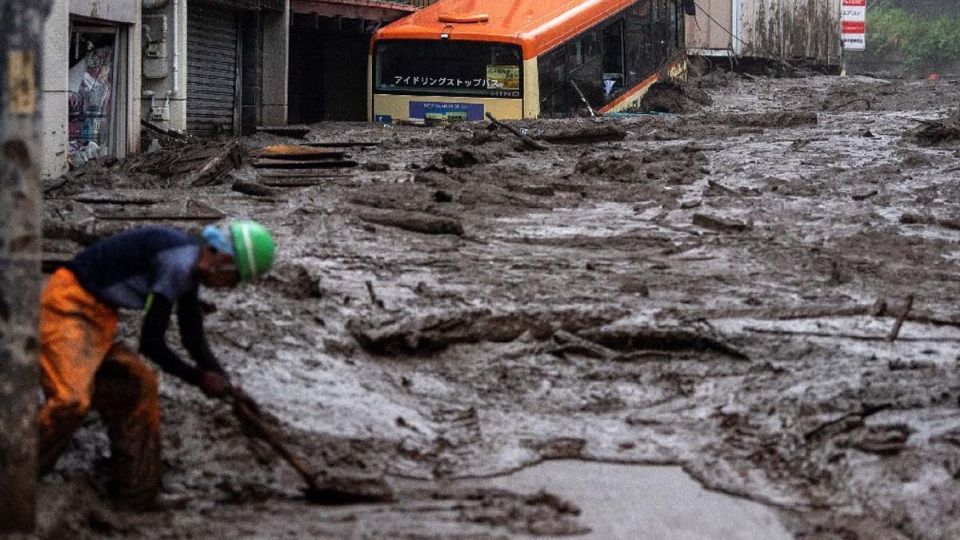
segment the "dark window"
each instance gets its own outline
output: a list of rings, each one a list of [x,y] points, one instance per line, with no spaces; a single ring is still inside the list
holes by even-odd
[[[562,47],[541,56],[538,61],[540,102],[541,114],[547,116],[557,114],[565,114],[570,110],[567,101],[568,93],[566,83],[567,79],[566,58],[566,51]]]
[[[609,97],[625,85],[624,59],[623,20],[620,19],[605,28],[602,33],[603,53],[603,76],[605,96]]]
[[[545,116],[562,115],[585,111],[584,98],[595,109],[612,101],[626,89],[633,87],[657,72],[683,45],[683,20],[677,0],[638,0],[625,10],[609,18],[601,24],[543,55],[538,60],[541,107],[541,114]]]
[[[658,66],[652,33],[653,0],[642,0],[632,6],[627,12],[625,19],[625,53],[627,84],[631,86],[638,84],[656,70]]]
[[[399,94],[440,95],[461,95],[518,98],[522,98],[522,58],[520,48],[514,45],[461,41],[440,40],[436,41],[402,40],[380,42],[376,48],[375,87],[377,92]]]

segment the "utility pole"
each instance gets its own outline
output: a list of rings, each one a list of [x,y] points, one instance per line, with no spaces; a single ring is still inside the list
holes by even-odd
[[[36,493],[36,416],[38,380],[40,264],[41,242],[41,195],[39,168],[41,125],[39,89],[43,26],[52,0],[0,0],[0,532],[31,531],[35,525]]]

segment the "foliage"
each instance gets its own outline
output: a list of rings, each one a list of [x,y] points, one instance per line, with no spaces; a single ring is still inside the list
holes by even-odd
[[[960,16],[941,15],[936,17],[926,17],[911,13],[903,9],[877,6],[869,12],[867,21],[868,43],[875,54],[884,54],[896,51],[902,56],[907,65],[913,68],[935,68],[944,64],[956,62],[960,57]]]

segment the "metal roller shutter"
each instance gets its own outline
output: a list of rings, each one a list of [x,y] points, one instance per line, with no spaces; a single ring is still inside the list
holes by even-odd
[[[219,133],[236,134],[239,128],[238,57],[238,13],[230,9],[191,1],[188,8],[187,71],[187,130],[190,134],[203,136]]]

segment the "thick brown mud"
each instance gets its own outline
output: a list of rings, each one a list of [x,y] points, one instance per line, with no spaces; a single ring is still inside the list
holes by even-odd
[[[956,81],[893,82],[862,78],[755,79],[715,77],[701,87],[714,101],[691,114],[517,122],[547,149],[536,151],[509,133],[477,123],[426,128],[331,124],[313,126],[308,141],[378,143],[346,148],[347,158],[362,165],[261,195],[231,190],[237,180],[268,185],[242,154],[290,139],[264,134],[244,139],[225,156],[247,161],[238,169],[197,179],[177,168],[178,147],[108,166],[99,163],[46,185],[46,256],[62,259],[101,235],[146,222],[165,222],[193,229],[220,216],[257,218],[275,230],[280,248],[276,273],[261,284],[226,293],[206,292],[208,337],[232,377],[280,422],[290,444],[315,467],[339,475],[386,475],[397,491],[396,503],[327,508],[303,501],[300,479],[262,443],[248,440],[227,407],[166,376],[162,378],[166,499],[177,502],[158,512],[130,513],[78,505],[44,518],[41,536],[91,538],[110,534],[152,538],[494,538],[583,532],[577,500],[491,487],[482,479],[553,458],[679,465],[707,488],[770,505],[798,539],[954,538],[960,536],[960,377],[960,231],[960,146],[948,138],[920,145],[916,131],[948,118],[960,95]],[[100,424],[92,417],[44,485],[43,501],[72,497],[68,488],[85,476],[102,485],[108,444]],[[137,316],[127,316],[126,339],[136,340]]]

